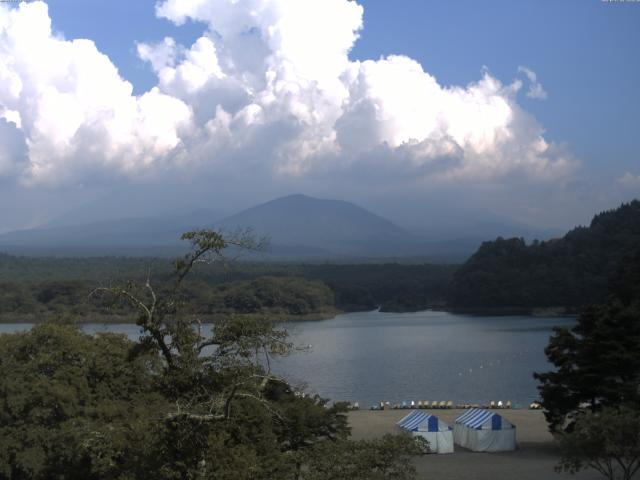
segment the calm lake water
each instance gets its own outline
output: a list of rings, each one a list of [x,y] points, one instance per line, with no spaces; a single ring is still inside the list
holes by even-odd
[[[295,385],[307,385],[307,391],[335,400],[358,401],[363,408],[382,400],[393,402],[427,400],[451,400],[455,403],[487,403],[492,400],[507,400],[524,405],[537,398],[536,383],[532,377],[533,371],[547,371],[550,367],[544,354],[553,326],[571,326],[574,319],[512,316],[474,316],[428,311],[413,313],[383,313],[374,311],[339,315],[333,319],[315,322],[290,322],[285,324],[295,344],[309,349],[275,361],[274,370],[285,376]],[[109,331],[125,333],[132,338],[138,338],[139,327],[129,324],[91,324],[84,327],[86,332]],[[30,325],[0,324],[0,333],[28,329]]]

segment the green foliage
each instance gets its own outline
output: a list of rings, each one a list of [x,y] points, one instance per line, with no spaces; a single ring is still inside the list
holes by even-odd
[[[155,413],[165,407],[165,399],[154,391],[155,375],[159,367],[155,357],[146,355],[130,357],[132,343],[122,335],[101,334],[94,337],[83,334],[69,325],[40,324],[28,332],[0,336],[0,479],[95,478],[126,478],[121,472],[128,472],[132,475],[142,471],[144,460],[144,445],[149,442],[150,427],[155,423]]]
[[[180,302],[181,311],[203,317],[236,314],[256,314],[279,320],[309,315],[329,315],[336,312],[333,292],[322,282],[293,277],[261,277],[254,280],[212,285],[202,282],[190,282],[175,300]],[[121,321],[132,312],[130,305],[118,299],[89,298],[93,289],[88,283],[77,281],[50,281],[42,283],[0,283],[0,319],[4,321],[35,321],[39,319],[55,318],[63,315],[83,321],[103,321],[111,319]],[[167,291],[171,286],[170,280],[158,285],[158,291]]]
[[[579,416],[572,431],[559,436],[562,452],[562,458],[556,470],[571,473],[575,473],[587,468],[595,469],[608,479],[631,480],[634,475],[640,468],[640,409],[621,408],[608,408],[596,413],[587,413]]]
[[[37,284],[33,284],[29,282],[21,283],[10,282],[0,283],[0,313],[6,320],[19,319],[50,318],[65,315],[75,316],[86,315],[94,308],[86,301],[90,292],[89,286],[82,282],[74,281],[47,281]]]
[[[300,273],[306,276],[320,279],[329,285],[334,292],[336,300],[336,307],[345,311],[370,310],[378,306],[384,311],[416,311],[435,306],[442,306],[445,300],[447,286],[457,266],[420,264],[416,265],[388,264],[335,265],[328,264],[303,267]]]
[[[578,227],[560,239],[526,245],[523,239],[498,239],[492,242],[485,242],[479,249],[455,274],[450,287],[450,302],[456,307],[513,308],[529,309],[543,307],[558,307],[579,308],[591,303],[603,302],[606,296],[608,278],[613,274],[623,258],[636,252],[640,247],[640,201],[635,200],[616,209],[596,215],[588,228]]]
[[[376,440],[346,441],[331,443],[325,442],[317,445],[306,453],[305,460],[307,467],[302,476],[303,480],[381,480],[385,479],[406,480],[415,478],[415,468],[411,462],[411,457],[422,454],[421,446],[413,439],[407,436],[395,436],[387,434],[381,439]]]
[[[325,478],[345,478],[339,472],[350,472],[354,478],[409,479],[413,471],[406,461],[412,453],[405,440],[389,438],[376,442],[350,442],[344,404],[329,405],[326,400],[297,394],[288,384],[270,372],[271,356],[290,353],[286,330],[276,329],[263,318],[229,315],[220,318],[209,333],[191,315],[184,315],[186,278],[199,260],[220,260],[230,242],[212,232],[203,231],[185,235],[193,244],[193,252],[177,262],[174,279],[155,290],[149,277],[98,290],[107,297],[114,297],[117,305],[127,304],[137,312],[136,321],[143,333],[138,343],[119,335],[105,334],[89,336],[64,323],[41,323],[28,332],[0,335],[0,480],[47,479],[127,479],[152,478],[160,480],[197,479],[236,480],[317,478],[316,471],[327,471]],[[291,279],[266,280],[252,282],[254,295],[261,305],[282,305],[280,281],[293,283],[291,301],[312,302],[307,291]],[[66,298],[70,292],[63,288],[45,296],[49,303],[59,294]],[[330,467],[317,453],[334,452]],[[326,296],[331,293],[321,284],[312,285]],[[250,238],[234,245],[250,245]]]
[[[540,382],[539,388],[542,398],[546,416],[552,431],[572,430],[573,423],[585,408],[595,411],[608,406],[632,405],[640,408],[640,297],[635,283],[628,287],[627,282],[640,279],[640,255],[625,260],[623,267],[611,282],[611,295],[605,304],[588,307],[580,317],[577,324],[571,329],[562,328],[556,329],[545,351],[549,359],[557,368],[553,371],[534,375]]]
[[[337,310],[347,311],[370,310],[378,306],[387,311],[413,311],[443,304],[446,286],[455,267],[427,265],[313,265],[236,263],[232,265],[204,263],[185,280],[179,299],[181,311],[202,317],[235,314],[261,315],[276,320],[305,317],[318,318],[333,315]],[[12,257],[0,254],[0,321],[39,321],[64,315],[82,321],[121,321],[132,312],[127,302],[89,298],[91,292],[105,279],[111,279],[111,284],[143,283],[151,271],[158,292],[171,290],[175,278],[169,271],[170,262],[159,259],[147,259],[147,268],[139,259],[113,258],[108,265],[98,258],[66,259]],[[177,266],[181,266],[185,259],[179,259]]]
[[[338,440],[345,440],[350,430],[346,418],[347,404],[339,403],[329,406],[327,400],[316,396],[311,397],[297,394],[286,384],[282,382],[271,382],[265,392],[265,397],[278,405],[279,413],[277,423],[274,430],[278,437],[279,442],[291,451],[297,451],[313,445],[320,439],[333,441]]]
[[[34,257],[16,256],[0,253],[0,282],[31,282],[66,281],[73,280],[85,282],[97,282],[105,279],[122,280],[140,279],[145,277],[150,269],[154,272],[154,276],[169,277],[172,272],[172,267],[166,258],[107,257]]]
[[[228,311],[239,313],[258,313],[290,316],[317,313],[333,308],[334,304],[334,294],[326,285],[321,282],[292,277],[261,277],[250,282],[238,282],[222,285],[212,290],[209,302],[209,313],[221,313]],[[215,310],[223,305],[225,309]]]

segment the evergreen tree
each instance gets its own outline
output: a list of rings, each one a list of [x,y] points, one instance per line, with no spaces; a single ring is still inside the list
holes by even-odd
[[[575,326],[571,329],[557,328],[545,351],[549,359],[556,367],[555,371],[534,374],[540,382],[539,388],[546,417],[552,431],[570,430],[577,416],[586,409],[595,412],[604,407],[626,405],[640,407],[640,298],[638,286],[640,277],[640,254],[625,259],[611,282],[611,294],[606,303],[589,307],[583,312]]]

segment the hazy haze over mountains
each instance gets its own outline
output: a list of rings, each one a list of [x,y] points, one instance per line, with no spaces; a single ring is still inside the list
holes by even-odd
[[[318,198],[297,194],[275,199],[224,218],[213,210],[201,209],[187,213],[150,217],[123,218],[70,224],[67,216],[40,228],[15,231],[0,235],[0,250],[23,254],[60,255],[174,255],[184,247],[179,238],[184,231],[207,227],[215,227],[230,233],[238,229],[251,228],[257,236],[267,236],[270,240],[269,252],[259,258],[274,260],[362,260],[379,258],[424,261],[460,261],[472,253],[482,241],[500,236],[523,236],[527,238],[548,238],[551,234],[515,224],[470,222],[467,226],[461,225],[454,227],[441,224],[416,232],[401,227],[391,221],[350,202]]]
[[[310,254],[315,251],[315,255],[380,256],[404,256],[408,246],[415,251],[421,239],[395,224],[356,205],[345,201],[318,199],[298,194],[284,197],[247,209],[220,222],[217,226],[228,229],[251,227],[257,235],[264,235],[270,238],[274,252],[286,251],[286,247],[311,247]]]

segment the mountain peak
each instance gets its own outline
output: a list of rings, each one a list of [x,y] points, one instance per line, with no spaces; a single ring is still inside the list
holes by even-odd
[[[273,199],[271,202],[283,201],[304,200],[321,200],[317,198],[307,195],[300,193],[295,193]]]
[[[345,201],[316,198],[302,194],[293,194],[281,197],[245,210],[222,221],[219,225],[224,228],[252,228],[257,234],[270,237],[272,244],[278,246],[302,246],[322,249],[333,254],[365,256],[384,251],[389,252],[399,244],[406,244],[414,241],[413,236],[395,224],[355,204]]]

